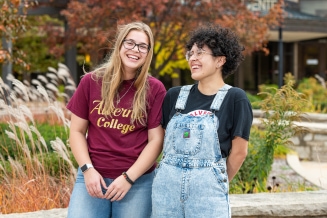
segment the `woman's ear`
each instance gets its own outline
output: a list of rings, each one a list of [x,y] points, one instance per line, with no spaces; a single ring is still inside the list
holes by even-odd
[[[220,56],[219,58],[219,62],[221,66],[225,64],[226,60],[226,57],[224,56]]]
[[[224,56],[219,56],[217,60],[217,68],[219,68],[224,65],[226,61],[226,57]]]

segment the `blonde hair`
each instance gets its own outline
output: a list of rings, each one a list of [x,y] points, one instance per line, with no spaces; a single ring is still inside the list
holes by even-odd
[[[107,62],[106,62],[93,71],[93,75],[95,75],[97,79],[102,78],[102,87],[101,91],[102,103],[102,109],[105,115],[111,117],[114,109],[114,100],[118,93],[121,84],[123,80],[123,74],[122,61],[119,53],[124,39],[128,35],[130,31],[135,30],[142,31],[148,36],[150,48],[146,57],[144,64],[137,70],[135,78],[134,87],[136,88],[136,92],[133,101],[133,109],[131,117],[131,123],[138,122],[143,125],[146,125],[147,121],[147,115],[146,111],[147,103],[147,91],[149,87],[147,78],[149,74],[148,73],[153,54],[153,49],[154,41],[152,32],[149,26],[142,22],[134,22],[124,25],[120,25],[119,24],[115,42],[112,53]]]

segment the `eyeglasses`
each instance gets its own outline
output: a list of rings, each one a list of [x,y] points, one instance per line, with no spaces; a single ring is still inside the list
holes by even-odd
[[[133,48],[136,46],[138,47],[138,51],[142,53],[148,53],[149,49],[150,51],[150,46],[147,46],[149,45],[143,43],[139,44],[138,44],[131,40],[124,40],[123,43],[124,47],[129,50],[135,49]]]
[[[195,57],[199,60],[203,57],[203,53],[204,54],[214,55],[209,53],[208,53],[204,50],[200,49],[200,50],[195,51],[197,52],[191,51],[187,51],[185,56],[187,61],[189,61],[192,56],[195,55]]]

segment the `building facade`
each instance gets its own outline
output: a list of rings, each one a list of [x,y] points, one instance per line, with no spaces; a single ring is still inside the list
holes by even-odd
[[[256,52],[249,56],[240,67],[239,71],[241,71],[238,75],[234,77],[234,85],[235,85],[250,91],[257,91],[259,84],[279,84],[279,78],[289,72],[292,73],[297,81],[307,77],[315,77],[317,74],[326,80],[327,72],[327,0],[285,0],[284,11],[284,20],[282,26],[270,30],[268,48],[270,52],[267,56],[262,52]],[[255,11],[262,10],[260,11],[268,10],[271,5],[278,0],[254,0],[246,6],[251,10]],[[279,63],[280,59],[282,64]]]

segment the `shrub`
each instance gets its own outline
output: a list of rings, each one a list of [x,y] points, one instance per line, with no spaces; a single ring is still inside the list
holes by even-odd
[[[327,89],[325,88],[320,84],[318,82],[316,79],[311,77],[312,78],[305,78],[301,80],[296,90],[304,94],[305,98],[310,102],[311,107],[307,107],[307,111],[310,112],[326,113],[327,111],[327,97],[326,99],[327,93]]]
[[[268,92],[259,93],[259,95],[263,95],[265,96],[264,100],[260,102],[261,109],[265,112],[265,116],[262,120],[263,129],[262,133],[255,128],[251,128],[251,134],[249,144],[248,155],[241,168],[235,177],[231,184],[231,191],[238,192],[242,189],[242,192],[253,192],[254,187],[256,187],[257,191],[265,191],[267,178],[271,170],[274,158],[274,152],[278,146],[284,146],[291,143],[290,138],[294,135],[306,130],[294,124],[295,121],[300,121],[303,113],[303,110],[308,103],[309,102],[302,97],[304,96],[294,90],[294,77],[290,74],[285,74],[285,85],[279,89],[273,88],[266,89]],[[241,188],[236,188],[238,184]]]
[[[56,124],[57,125],[51,125],[48,123],[36,123],[34,128],[38,129],[44,140],[48,151],[53,151],[53,149],[50,144],[51,140],[53,140],[57,137],[61,138],[63,142],[67,142],[68,138],[68,133],[64,126]],[[2,137],[0,137],[0,154],[2,154],[6,159],[9,156],[13,157],[16,152],[17,154],[17,149],[15,140],[11,138],[10,139],[6,133],[6,129],[8,132],[9,128],[9,127],[7,123],[0,123],[0,132]],[[26,132],[24,134],[24,138],[26,139],[26,143],[29,147],[29,149],[33,149],[31,147],[31,140],[28,136]],[[17,137],[22,139],[21,132],[19,131],[19,127],[15,126],[15,130],[17,133]],[[38,136],[35,132],[32,132],[32,139],[34,142],[36,141]],[[32,126],[33,124],[28,122],[28,126]]]

